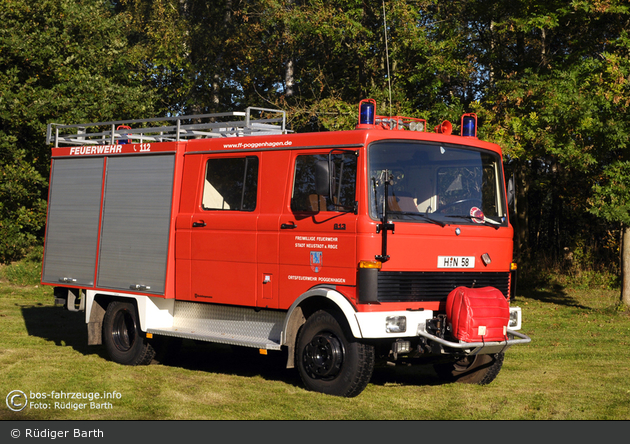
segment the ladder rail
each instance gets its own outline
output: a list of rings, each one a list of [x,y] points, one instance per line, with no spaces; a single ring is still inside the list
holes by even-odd
[[[47,127],[46,143],[55,146],[113,144],[120,140],[130,140],[136,143],[174,141],[191,138],[239,137],[261,134],[287,134],[286,112],[282,110],[253,107],[248,107],[245,112],[238,111],[219,113],[150,118],[74,124],[49,123]],[[272,117],[253,117],[252,113],[281,115]],[[132,129],[118,128],[120,126],[131,126]],[[89,127],[94,132],[88,132]],[[216,119],[230,119],[222,121]],[[205,118],[209,122],[202,122]]]

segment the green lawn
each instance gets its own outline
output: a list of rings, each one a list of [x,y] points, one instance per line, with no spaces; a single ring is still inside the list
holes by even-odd
[[[616,310],[617,292],[608,290],[574,290],[555,287],[517,295],[515,304],[522,307],[524,315],[523,332],[532,337],[530,344],[513,347],[507,352],[503,369],[495,381],[487,386],[440,383],[430,367],[379,368],[364,392],[354,399],[339,398],[305,391],[295,370],[284,369],[285,354],[276,352],[263,357],[254,350],[185,342],[176,365],[153,365],[141,367],[126,367],[108,361],[102,346],[88,346],[83,313],[71,313],[53,305],[51,287],[15,285],[0,281],[0,394],[4,400],[12,390],[22,390],[29,398],[29,405],[21,412],[10,411],[4,402],[0,408],[0,420],[176,419],[301,420],[313,419],[360,420],[471,420],[484,419],[507,420],[630,420],[630,317],[627,312]],[[92,400],[50,399],[41,402],[49,408],[37,408],[36,394],[51,394],[55,392],[109,395],[109,399]]]

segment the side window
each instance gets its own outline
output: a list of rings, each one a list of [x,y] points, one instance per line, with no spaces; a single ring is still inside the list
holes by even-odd
[[[333,186],[333,200],[331,201],[328,196],[317,195],[315,183],[315,166],[318,161],[328,161],[328,154],[310,155],[299,155],[296,160],[291,206],[293,212],[345,211],[354,207],[356,191],[357,158],[353,151],[339,153],[333,153],[332,158],[333,164],[332,173],[334,177]]]
[[[207,161],[203,194],[202,205],[204,210],[254,211],[256,207],[258,175],[258,158],[254,156],[239,158],[223,158],[211,159]]]

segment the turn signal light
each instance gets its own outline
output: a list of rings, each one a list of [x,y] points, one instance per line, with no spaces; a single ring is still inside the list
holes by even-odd
[[[382,262],[380,261],[373,261],[363,260],[359,262],[359,268],[366,269],[381,269],[382,267]]]

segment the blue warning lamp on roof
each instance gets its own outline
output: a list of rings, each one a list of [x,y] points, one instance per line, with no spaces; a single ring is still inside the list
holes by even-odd
[[[356,128],[367,127],[372,127],[375,125],[375,121],[376,115],[375,116],[376,102],[374,99],[365,99],[360,101],[359,108],[359,122]]]
[[[474,113],[470,113],[462,115],[461,128],[461,135],[465,137],[477,137],[477,115]]]

